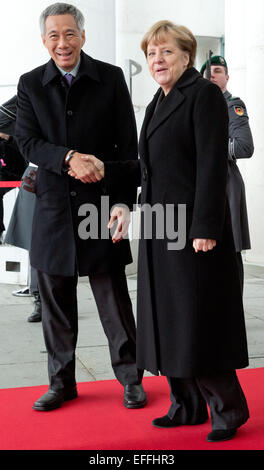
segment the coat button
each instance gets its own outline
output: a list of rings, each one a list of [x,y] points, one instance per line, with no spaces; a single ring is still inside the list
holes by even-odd
[[[72,110],[68,110],[67,113],[68,116],[72,116],[73,115],[73,111]]]
[[[74,197],[78,194],[74,191],[71,191],[70,194],[73,198]]]
[[[147,180],[148,173],[146,168],[144,168],[143,171],[143,180]]]

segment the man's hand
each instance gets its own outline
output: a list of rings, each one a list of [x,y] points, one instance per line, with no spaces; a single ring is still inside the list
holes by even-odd
[[[200,252],[198,251],[202,251],[206,252],[213,249],[216,245],[216,240],[208,239],[194,239],[193,242],[193,248],[194,248],[196,253]]]
[[[82,160],[87,161],[88,161],[94,164],[99,171],[103,179],[104,177],[104,162],[92,155],[84,155],[83,157],[82,155]]]
[[[117,226],[112,238],[113,243],[115,243],[123,239],[127,235],[130,221],[130,212],[128,208],[126,207],[120,207],[116,206],[113,210],[108,224],[108,228],[111,229],[113,226],[116,219],[117,221]]]
[[[91,155],[87,155],[75,152],[69,163],[70,169],[68,172],[69,175],[75,178],[80,180],[84,183],[89,183],[96,182],[100,181],[103,177],[100,173],[98,169],[93,162],[92,158],[86,158],[89,157],[94,157]]]
[[[10,136],[4,133],[0,132],[0,138],[1,138],[5,140],[9,140],[9,138]]]

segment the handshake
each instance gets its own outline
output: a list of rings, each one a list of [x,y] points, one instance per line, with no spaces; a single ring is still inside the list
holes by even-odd
[[[72,177],[80,180],[84,183],[88,183],[97,182],[104,178],[104,163],[93,155],[82,154],[77,152],[75,152],[69,162],[68,174]],[[108,229],[110,229],[116,224],[112,238],[113,243],[116,243],[126,237],[130,222],[130,212],[128,208],[124,207],[115,206],[112,211],[108,225]],[[23,177],[22,182],[22,188],[27,191],[33,193],[35,192],[35,186],[36,172],[35,170],[31,170],[28,175]]]
[[[69,163],[70,167],[68,173],[70,176],[80,180],[84,183],[91,183],[100,181],[104,176],[104,163],[93,155],[88,155],[75,152]],[[116,226],[112,238],[113,244],[123,239],[127,235],[130,221],[130,213],[128,208],[115,206],[112,211],[108,225],[108,229],[111,229],[116,222]]]
[[[69,163],[68,173],[70,176],[80,180],[84,183],[88,183],[97,182],[104,178],[104,163],[93,155],[82,154],[77,152],[75,152]],[[28,175],[23,177],[22,182],[22,186],[24,190],[34,193],[35,191],[36,170],[31,170]]]
[[[91,183],[100,181],[104,176],[104,163],[93,155],[89,155],[80,153],[76,151],[73,155],[69,162],[69,167],[68,174],[72,177],[78,179],[84,183]],[[66,155],[66,159],[69,154],[70,152]]]

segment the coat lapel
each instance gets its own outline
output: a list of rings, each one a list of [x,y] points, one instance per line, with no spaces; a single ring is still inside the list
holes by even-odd
[[[141,158],[146,161],[147,159],[147,150],[146,131],[147,127],[150,120],[154,112],[157,101],[160,93],[160,89],[159,89],[154,96],[153,99],[147,107],[143,123],[141,129],[139,143],[139,153]]]
[[[88,77],[98,82],[101,81],[96,65],[95,61],[89,56],[82,51],[80,55],[81,59],[80,67],[76,78],[74,83],[78,80],[83,77]],[[46,65],[43,74],[42,81],[42,85],[45,86],[50,82],[56,77],[61,78],[61,74],[55,64],[52,58]]]
[[[147,135],[146,133],[147,140],[153,133],[172,113],[174,111],[182,104],[185,99],[184,95],[176,88],[173,88],[167,96],[166,96],[158,107],[147,129]]]
[[[42,80],[42,85],[45,86],[50,82],[56,77],[61,77],[61,75],[53,60],[51,58],[47,64],[46,64],[43,75]]]
[[[186,70],[168,94],[163,100],[158,107],[153,118],[149,124],[149,126],[145,128],[147,140],[151,136],[156,129],[165,121],[166,121],[173,112],[179,107],[180,107],[185,100],[185,96],[181,90],[190,85],[195,81],[201,76],[195,68],[191,68]],[[159,90],[156,98],[155,103],[156,105],[159,94]],[[152,112],[155,110],[151,107]]]

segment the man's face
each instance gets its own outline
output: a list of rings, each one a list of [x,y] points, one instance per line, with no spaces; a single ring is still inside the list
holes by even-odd
[[[229,75],[226,72],[226,70],[224,66],[216,65],[215,66],[211,66],[211,82],[212,82],[219,86],[220,89],[224,92],[226,91],[227,85],[229,79]],[[206,70],[204,73],[204,77],[206,78]]]
[[[46,20],[46,31],[45,36],[42,36],[42,40],[50,55],[56,64],[64,70],[69,72],[77,65],[82,47],[85,41],[85,32],[80,32],[73,16],[69,14],[62,15],[48,16]]]

